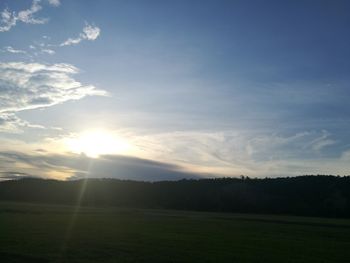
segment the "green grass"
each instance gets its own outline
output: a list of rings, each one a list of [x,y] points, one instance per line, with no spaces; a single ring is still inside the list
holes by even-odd
[[[74,207],[5,203],[0,203],[0,262],[7,262],[196,262],[285,262],[350,262],[350,220],[343,220],[279,216],[233,214],[131,209],[99,208],[82,208],[76,212]]]

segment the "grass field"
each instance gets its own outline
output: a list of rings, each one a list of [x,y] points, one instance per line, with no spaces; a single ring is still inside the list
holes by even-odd
[[[210,213],[173,211],[102,208],[82,208],[78,210],[74,207],[5,203],[0,203],[0,262],[7,262],[196,262],[312,262],[350,262],[350,220],[342,220],[279,216]]]

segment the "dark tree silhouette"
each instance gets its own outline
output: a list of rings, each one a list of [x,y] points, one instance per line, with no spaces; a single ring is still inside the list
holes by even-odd
[[[0,200],[5,201],[33,202],[42,203],[75,205],[78,201],[82,206],[109,206],[190,210],[253,213],[284,214],[312,216],[341,217],[350,217],[350,177],[318,175],[320,176],[303,176],[288,178],[278,178],[252,179],[247,177],[191,180],[148,182],[111,179],[91,179],[72,181],[60,181],[29,178],[11,181],[0,182]]]

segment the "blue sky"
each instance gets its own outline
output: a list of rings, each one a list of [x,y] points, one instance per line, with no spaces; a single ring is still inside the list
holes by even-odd
[[[121,177],[122,170],[120,160],[111,162],[125,155],[143,168],[144,160],[157,161],[150,166],[164,169],[163,164],[170,172],[157,179],[169,179],[171,172],[196,176],[237,176],[243,174],[255,177],[313,174],[348,174],[350,157],[350,140],[348,132],[350,127],[349,85],[350,53],[350,4],[345,1],[115,1],[16,0],[1,2],[0,45],[0,137],[3,141],[0,169],[6,178],[23,174],[62,178],[75,178],[79,175]],[[84,169],[67,161],[67,155],[73,160],[81,158],[90,160],[99,169]],[[52,160],[46,170],[39,169],[48,159]],[[86,134],[98,145],[87,145]],[[115,145],[114,149],[100,146],[104,144]],[[134,177],[147,180],[147,176],[141,174]]]

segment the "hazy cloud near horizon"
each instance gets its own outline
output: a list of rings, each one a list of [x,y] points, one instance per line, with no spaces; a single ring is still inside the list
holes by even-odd
[[[1,163],[0,167],[3,172],[0,175],[0,179],[14,179],[27,176],[69,180],[87,178],[112,178],[149,181],[176,180],[187,178],[199,178],[210,175],[199,174],[185,171],[183,168],[177,165],[144,159],[133,157],[129,157],[117,155],[107,155],[96,158],[91,158],[85,155],[71,154],[28,154],[17,152],[0,152],[0,157]],[[15,169],[24,171],[23,172],[15,171]]]

